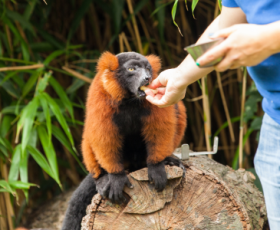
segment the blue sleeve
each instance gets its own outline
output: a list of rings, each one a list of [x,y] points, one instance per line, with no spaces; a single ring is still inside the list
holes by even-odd
[[[235,0],[222,0],[222,5],[226,7],[239,7],[237,4]]]

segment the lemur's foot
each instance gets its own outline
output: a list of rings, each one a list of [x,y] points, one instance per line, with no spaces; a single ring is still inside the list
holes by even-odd
[[[122,203],[126,200],[123,194],[123,189],[126,184],[129,188],[133,188],[133,186],[130,182],[127,176],[123,171],[122,173],[116,174],[107,174],[102,177],[105,177],[101,183],[99,184],[103,186],[98,189],[99,194],[103,197],[107,197],[114,203]]]
[[[181,160],[171,157],[166,157],[164,161],[165,166],[166,165],[175,166],[173,165],[180,167],[183,171],[183,177],[185,177],[186,169],[181,161]]]
[[[155,189],[159,192],[161,192],[166,186],[167,180],[167,176],[166,174],[164,161],[161,162],[156,164],[148,164],[148,175],[149,181],[155,184]]]

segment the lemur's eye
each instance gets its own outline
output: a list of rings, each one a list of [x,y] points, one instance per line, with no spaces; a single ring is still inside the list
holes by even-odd
[[[129,71],[134,71],[136,69],[132,68],[128,68]]]
[[[149,71],[150,71],[150,68],[149,67],[145,68]]]

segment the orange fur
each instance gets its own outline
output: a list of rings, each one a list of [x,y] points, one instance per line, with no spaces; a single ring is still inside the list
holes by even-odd
[[[176,133],[174,137],[174,149],[178,147],[180,144],[184,135],[186,127],[187,123],[186,125],[187,118],[186,113],[186,109],[182,101],[181,100],[178,104],[177,124]]]
[[[123,138],[118,132],[118,128],[113,121],[113,116],[118,110],[118,103],[125,96],[125,92],[118,83],[115,78],[115,72],[118,67],[118,58],[106,51],[101,57],[98,63],[97,69],[98,71],[89,89],[86,107],[86,115],[82,145],[82,152],[87,170],[94,175],[97,179],[101,172],[101,167],[105,169],[108,173],[118,173],[124,170],[124,165],[119,161],[122,147]],[[181,101],[178,106],[179,112],[178,114],[174,105],[166,108],[159,108],[151,104],[147,101],[143,101],[143,106],[148,108],[151,112],[148,116],[142,118],[143,124],[142,133],[147,144],[148,156],[147,163],[156,163],[160,162],[172,154],[174,150],[180,143],[183,137],[186,125],[186,120],[185,107]],[[156,55],[150,55],[146,57],[152,66],[153,72],[153,78],[156,78],[161,67],[160,60]]]
[[[119,66],[117,57],[109,52],[104,52],[99,59],[97,66],[97,69],[98,73],[101,73],[102,84],[107,93],[110,94],[113,100],[120,101],[123,97],[125,94],[125,90],[120,87],[115,78],[115,72]]]
[[[146,56],[146,57],[151,65],[152,67],[153,72],[153,76],[152,76],[154,80],[157,77],[159,72],[161,68],[161,62],[159,57],[155,55],[151,54],[152,55]]]

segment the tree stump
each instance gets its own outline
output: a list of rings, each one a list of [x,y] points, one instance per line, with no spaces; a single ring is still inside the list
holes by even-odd
[[[93,197],[92,202],[87,209],[87,215],[83,218],[82,225],[82,230],[105,230],[109,229],[120,230],[157,230],[161,229],[186,230],[197,230],[201,229],[214,230],[221,230],[225,229],[238,230],[244,229],[249,230],[255,230],[268,229],[266,211],[263,194],[257,189],[253,182],[255,178],[253,174],[244,170],[233,171],[230,167],[222,165],[206,157],[199,157],[192,157],[187,161],[183,162],[187,170],[185,177],[182,178],[183,170],[175,166],[166,166],[168,181],[166,188],[161,192],[156,192],[153,186],[149,183],[147,173],[147,168],[145,168],[129,174],[129,180],[134,185],[133,189],[125,187],[124,191],[127,196],[127,201],[121,205],[114,204],[97,194]]]

